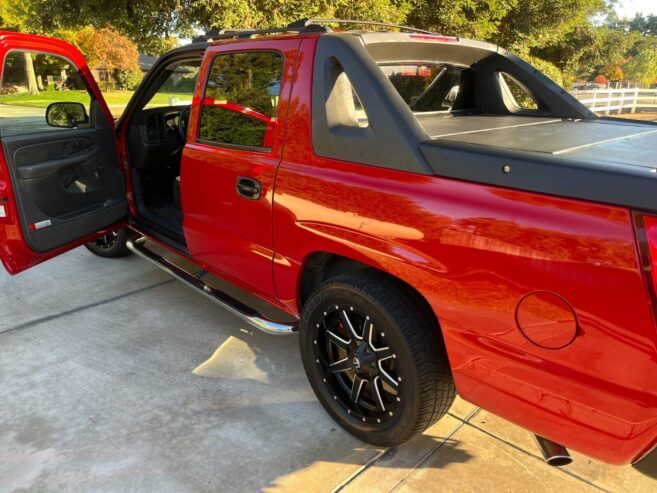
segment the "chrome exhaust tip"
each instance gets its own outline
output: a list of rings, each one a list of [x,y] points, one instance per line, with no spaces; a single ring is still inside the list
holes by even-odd
[[[546,463],[549,465],[557,467],[561,466],[565,466],[572,463],[572,458],[567,449],[563,446],[545,438],[537,435],[534,435],[540,450]]]

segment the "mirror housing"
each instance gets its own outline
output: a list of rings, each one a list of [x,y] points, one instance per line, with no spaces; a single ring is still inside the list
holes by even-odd
[[[86,108],[83,104],[76,102],[57,102],[49,104],[46,111],[46,123],[50,126],[60,128],[76,128],[81,124],[85,124],[89,122],[89,118],[86,112]]]

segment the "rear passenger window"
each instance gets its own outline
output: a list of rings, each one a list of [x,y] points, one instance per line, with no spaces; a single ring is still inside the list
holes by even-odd
[[[0,84],[0,137],[5,137],[45,131],[59,131],[66,127],[51,126],[46,123],[46,110],[51,103],[79,103],[83,105],[87,115],[89,115],[91,98],[75,65],[67,59],[53,54],[15,50],[7,53],[2,69],[2,80]],[[88,122],[79,126],[89,126]]]
[[[251,148],[268,151],[272,147],[277,114],[280,88],[284,64],[282,55],[274,52],[249,52],[217,55],[212,64],[203,100],[198,138],[203,142],[221,145]]]

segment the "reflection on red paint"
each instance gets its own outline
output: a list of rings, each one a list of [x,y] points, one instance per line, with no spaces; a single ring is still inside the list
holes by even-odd
[[[528,429],[577,450],[612,463],[630,463],[657,442],[657,335],[638,258],[630,213],[627,209],[430,176],[420,175],[318,157],[313,153],[311,119],[312,79],[300,76],[295,83],[288,110],[284,156],[277,172],[274,197],[275,279],[277,295],[290,311],[298,313],[298,290],[304,263],[316,252],[327,252],[359,261],[395,275],[419,291],[432,306],[442,329],[457,389],[462,397]],[[526,301],[520,312],[521,322],[536,342],[549,347],[566,346],[562,349],[546,349],[528,341],[516,325],[516,308],[527,292],[554,292],[569,303],[538,295]],[[312,74],[314,40],[303,40],[298,73]],[[564,344],[575,329],[577,336],[573,344]],[[568,304],[577,315],[577,324]]]

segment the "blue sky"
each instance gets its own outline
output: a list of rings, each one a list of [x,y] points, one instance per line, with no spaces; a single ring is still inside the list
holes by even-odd
[[[657,15],[657,0],[621,0],[616,8],[619,17],[624,17],[633,18],[636,13],[650,14]]]

